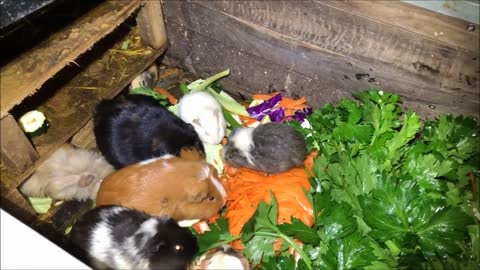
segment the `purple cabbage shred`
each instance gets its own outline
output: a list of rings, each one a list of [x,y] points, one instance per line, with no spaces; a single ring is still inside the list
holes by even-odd
[[[251,117],[255,118],[259,121],[263,119],[263,117],[269,113],[272,109],[282,98],[281,94],[279,93],[268,100],[256,106],[247,108],[247,112],[249,113]]]

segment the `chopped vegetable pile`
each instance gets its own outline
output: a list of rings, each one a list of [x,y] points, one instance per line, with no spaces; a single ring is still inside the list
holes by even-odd
[[[307,107],[305,98],[289,99],[278,93],[268,95],[260,94],[253,96],[254,101],[246,108],[222,91],[218,93],[211,84],[229,73],[225,71],[210,78],[179,86],[185,94],[190,91],[209,91],[222,105],[229,128],[262,124],[269,121],[281,121],[296,128],[305,138],[310,155],[305,168],[292,169],[282,174],[268,175],[243,168],[231,168],[226,164],[219,167],[221,144],[209,152],[219,172],[224,172],[222,178],[228,194],[227,210],[208,225],[207,230],[194,231],[198,238],[201,253],[229,242],[241,250],[257,269],[382,269],[404,268],[427,269],[479,269],[480,265],[480,219],[479,208],[480,144],[478,123],[471,118],[447,115],[422,123],[414,112],[401,112],[398,95],[376,90],[370,90],[358,93],[351,99],[340,100],[337,105],[329,104],[314,110]],[[167,101],[167,93],[160,101]]]

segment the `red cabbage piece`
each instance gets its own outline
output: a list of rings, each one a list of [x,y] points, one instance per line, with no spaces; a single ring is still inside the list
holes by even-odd
[[[247,112],[249,113],[251,117],[255,118],[259,121],[263,119],[263,117],[271,111],[271,110],[282,98],[281,94],[279,93],[271,98],[256,106],[247,108]]]
[[[283,108],[278,108],[274,110],[269,112],[268,115],[271,121],[274,122],[281,122],[283,120],[285,113]]]
[[[300,110],[295,111],[294,114],[286,119],[287,120],[289,121],[294,120],[298,121],[299,123],[303,123],[304,119],[313,112],[312,108],[308,107],[307,108]]]

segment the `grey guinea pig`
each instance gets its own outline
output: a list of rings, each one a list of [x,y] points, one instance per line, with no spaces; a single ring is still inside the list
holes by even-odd
[[[70,241],[74,248],[74,252],[77,256],[84,257],[89,260],[89,264],[96,269],[186,269],[191,263],[198,249],[197,241],[189,229],[180,227],[174,220],[168,217],[152,217],[142,212],[124,207],[111,205],[97,207],[84,214],[78,222],[74,225],[70,234]]]
[[[270,174],[283,172],[293,167],[301,167],[307,154],[305,141],[302,135],[293,128],[283,123],[271,122],[256,127],[240,128],[234,130],[228,137],[228,142],[222,150],[224,160],[233,167],[244,167],[265,172]]]

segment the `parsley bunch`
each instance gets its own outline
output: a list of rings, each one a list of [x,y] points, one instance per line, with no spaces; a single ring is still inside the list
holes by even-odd
[[[299,220],[292,219],[292,224],[276,224],[277,205],[272,195],[271,204],[261,202],[251,219],[245,224],[239,237],[229,235],[225,219],[211,225],[212,231],[198,236],[202,250],[240,238],[245,248],[243,252],[252,264],[261,269],[480,269],[479,224],[472,210],[480,209],[478,196],[480,169],[480,151],[479,126],[475,120],[461,116],[446,115],[422,123],[414,112],[401,112],[398,95],[375,90],[368,90],[355,95],[356,100],[346,99],[340,101],[337,105],[326,104],[307,117],[310,127],[303,127],[297,122],[288,123],[306,137],[308,151],[317,150],[319,154],[315,159],[310,180],[311,188],[306,194],[314,209],[314,226],[308,227]],[[283,239],[283,244],[279,252],[273,251],[272,242],[279,238]],[[298,262],[288,249],[294,247],[299,257]],[[304,244],[298,245],[293,239],[299,240]]]

